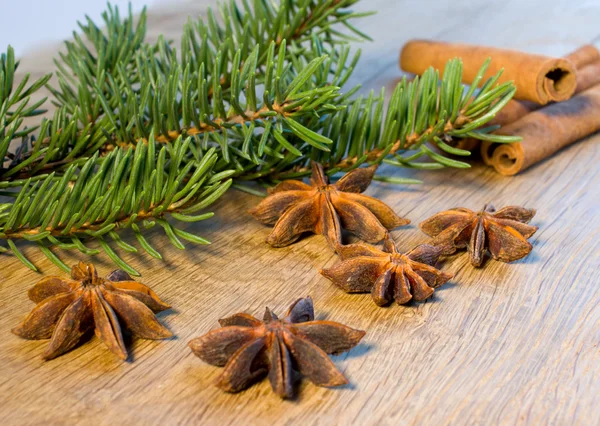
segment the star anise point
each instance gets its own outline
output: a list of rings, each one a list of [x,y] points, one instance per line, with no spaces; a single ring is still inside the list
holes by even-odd
[[[340,253],[342,261],[330,268],[323,268],[320,273],[347,293],[363,293],[370,292],[374,303],[379,306],[384,306],[394,301],[398,304],[405,304],[412,300],[423,301],[431,297],[435,289],[452,278],[452,274],[438,270],[435,266],[439,258],[443,253],[439,247],[425,244],[416,247],[408,253],[402,253],[398,251],[395,244],[388,236],[384,243],[383,250],[364,244],[353,244],[340,247]]]
[[[44,278],[28,291],[28,297],[38,304],[22,323],[12,330],[14,334],[27,339],[50,339],[50,343],[41,357],[46,360],[53,359],[72,349],[88,331],[94,330],[96,334],[114,354],[124,361],[128,356],[123,339],[121,330],[122,324],[139,337],[149,339],[164,339],[172,336],[171,332],[158,322],[153,313],[170,308],[148,287],[133,280],[124,271],[116,271],[108,276],[112,279],[98,277],[97,271],[93,265],[80,262],[71,269],[71,280],[53,276]]]
[[[461,248],[467,248],[472,266],[480,267],[483,263],[487,251],[493,259],[505,262],[511,262],[527,256],[532,251],[532,246],[528,239],[538,230],[537,226],[527,224],[534,216],[537,211],[517,206],[507,206],[497,211],[491,204],[486,204],[481,211],[476,212],[463,208],[455,208],[438,213],[420,224],[420,229],[433,238],[433,244],[440,246],[446,254],[450,254]]]
[[[376,165],[365,168],[358,168],[349,172],[335,183],[330,183],[321,165],[313,162],[310,185],[297,180],[285,180],[269,190],[270,195],[249,212],[263,224],[275,226],[265,241],[274,247],[284,247],[296,241],[305,233],[323,234],[334,248],[342,240],[342,229],[346,229],[363,240],[370,242],[377,242],[382,240],[390,229],[410,223],[408,219],[401,218],[388,206],[379,200],[362,194],[370,184],[376,169]]]
[[[345,376],[339,372],[327,355],[340,353],[350,350],[361,340],[365,333],[332,321],[315,321],[312,300],[308,298],[298,300],[291,305],[284,317],[280,318],[267,308],[262,321],[247,314],[236,314],[220,320],[221,328],[209,332],[202,336],[192,340],[189,345],[194,354],[209,364],[225,367],[215,383],[218,387],[229,392],[237,392],[246,388],[263,376],[268,376],[273,391],[282,398],[289,398],[293,396],[293,369],[297,370],[318,386],[337,386],[347,383]]]

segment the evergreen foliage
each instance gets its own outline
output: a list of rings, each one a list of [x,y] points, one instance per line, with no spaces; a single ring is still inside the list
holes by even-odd
[[[467,91],[461,83],[462,63],[457,59],[449,62],[442,77],[433,68],[413,81],[400,81],[385,108],[383,91],[356,98],[359,87],[346,86],[361,53],[351,54],[349,41],[369,39],[352,25],[354,20],[370,14],[353,12],[348,8],[359,0],[282,0],[276,5],[268,0],[232,0],[221,4],[219,16],[210,11],[206,19],[189,20],[184,27],[180,47],[160,37],[154,44],[146,42],[146,11],[135,22],[131,12],[124,18],[109,4],[102,29],[87,17],[56,61],[56,84],[49,86],[50,74],[29,85],[29,77],[18,83],[13,80],[18,65],[10,45],[0,61],[0,190],[7,202],[0,204],[0,238],[8,243],[0,251],[10,251],[29,267],[36,269],[17,247],[18,240],[32,240],[48,258],[61,268],[67,268],[52,249],[78,250],[89,256],[102,251],[123,269],[137,274],[114,250],[138,251],[120,238],[120,229],[131,228],[143,250],[153,257],[161,257],[142,234],[157,223],[176,247],[183,248],[182,240],[203,244],[208,242],[179,228],[178,223],[207,219],[212,213],[195,214],[215,201],[234,181],[254,180],[269,185],[284,179],[306,176],[311,159],[323,163],[330,175],[366,164],[385,163],[412,168],[469,167],[452,157],[470,154],[451,145],[451,139],[465,137],[511,143],[515,138],[490,135],[491,128],[482,128],[512,97],[515,89],[512,83],[496,84],[498,74],[484,82],[478,93],[474,93],[487,67],[484,63],[478,81]],[[25,127],[24,121],[44,112],[45,99],[32,104],[30,94],[48,85],[56,111],[33,127]],[[83,244],[84,239],[96,240],[95,249]]]

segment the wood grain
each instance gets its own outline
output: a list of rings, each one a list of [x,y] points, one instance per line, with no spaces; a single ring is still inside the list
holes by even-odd
[[[159,315],[177,337],[167,341],[134,340],[130,346],[133,362],[121,363],[96,338],[54,361],[44,362],[39,358],[47,342],[22,340],[8,332],[33,308],[25,292],[40,276],[25,269],[14,257],[0,256],[0,416],[3,424],[140,424],[265,424],[337,425],[488,424],[600,424],[600,275],[600,137],[596,136],[572,146],[521,175],[507,179],[478,164],[471,169],[424,172],[386,169],[382,172],[425,180],[419,187],[401,187],[375,183],[367,193],[384,199],[402,216],[413,219],[411,226],[392,232],[400,247],[408,248],[427,240],[415,225],[436,212],[458,205],[476,209],[491,201],[498,207],[513,203],[539,209],[532,223],[541,228],[533,237],[534,252],[524,260],[508,265],[489,261],[482,269],[473,269],[464,255],[452,256],[444,266],[456,276],[426,303],[377,308],[367,295],[346,295],[318,274],[319,269],[337,261],[321,237],[310,237],[288,248],[272,249],[263,242],[269,231],[245,214],[258,198],[231,190],[215,207],[216,217],[189,228],[212,241],[213,245],[176,251],[159,231],[151,237],[165,256],[165,263],[127,254],[125,258],[143,273],[143,280],[176,309]],[[359,25],[377,41],[366,45],[354,82],[364,81],[367,89],[393,86],[400,73],[397,68],[398,50],[407,39],[416,37],[486,44],[559,55],[595,38],[600,14],[598,2],[548,1],[481,1],[425,2],[374,0],[360,6],[381,12]],[[225,394],[210,385],[220,371],[194,358],[186,342],[217,326],[217,319],[240,310],[260,315],[266,305],[280,313],[292,300],[305,295],[314,297],[317,315],[369,331],[360,346],[333,359],[350,380],[350,385],[330,391],[302,381],[296,401],[282,401],[272,394],[266,381],[237,395]],[[202,12],[207,3],[200,0],[150,12],[153,31],[175,36],[186,14]],[[22,58],[23,70],[50,70],[49,52]],[[33,250],[25,250],[45,274],[59,272]],[[99,262],[99,271],[109,273],[110,264]]]

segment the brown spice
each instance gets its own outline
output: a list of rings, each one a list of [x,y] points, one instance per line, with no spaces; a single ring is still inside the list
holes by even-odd
[[[467,248],[472,265],[478,267],[482,265],[486,251],[490,252],[492,258],[504,262],[509,262],[523,258],[531,252],[533,246],[526,240],[537,231],[538,227],[527,224],[535,214],[535,210],[516,206],[508,206],[496,211],[493,206],[487,205],[478,213],[465,208],[455,208],[441,212],[424,221],[419,225],[422,231],[434,238],[433,243],[442,248],[445,254],[450,254],[461,248]]]
[[[311,184],[309,185],[297,180],[283,181],[269,191],[270,195],[250,212],[256,219],[265,224],[275,226],[266,241],[274,247],[282,247],[293,243],[304,233],[323,234],[334,248],[341,244],[341,228],[346,229],[365,241],[372,242],[381,241],[387,234],[388,230],[410,223],[408,219],[397,216],[391,208],[379,200],[362,194],[370,184],[377,167],[359,168],[349,172],[334,184],[330,184],[321,165],[313,162]]]
[[[598,67],[600,63],[600,51],[591,45],[585,45],[566,55],[565,58],[575,66],[577,82],[575,93],[579,93],[600,82],[598,74]],[[531,112],[540,108],[540,106],[531,102],[519,101],[513,99],[506,104],[486,126],[496,125],[503,126],[511,123],[517,120]]]
[[[99,278],[93,265],[80,262],[72,268],[70,279],[53,276],[44,278],[28,291],[28,296],[37,305],[22,323],[11,331],[24,339],[51,339],[48,347],[42,356],[46,360],[54,358],[72,349],[88,331],[94,329],[95,333],[106,345],[109,349],[123,360],[127,359],[128,354],[124,344],[121,329],[122,324],[136,336],[146,339],[163,339],[172,336],[171,332],[159,323],[154,313],[170,308],[148,287],[132,280],[128,274],[120,270],[114,271],[105,279]]]
[[[564,58],[571,62],[576,69],[576,75],[577,83],[575,93],[579,93],[599,83],[600,83],[600,52],[594,45],[584,45],[564,56]],[[502,108],[490,122],[486,123],[485,127],[494,125],[503,126],[509,124],[540,108],[541,106],[531,102],[512,99]],[[461,138],[454,141],[454,146],[460,149],[472,151],[481,146],[481,140],[473,138]],[[491,165],[488,154],[486,150],[482,150],[482,159],[486,164]],[[489,142],[484,142],[484,145],[489,144]]]
[[[394,242],[389,238],[385,240],[383,250],[364,244],[354,244],[340,247],[339,252],[344,260],[330,268],[322,269],[321,274],[332,281],[338,286],[348,293],[359,293],[370,292],[375,303],[380,306],[388,305],[393,299],[398,304],[405,304],[412,300],[421,301],[425,300],[433,295],[435,289],[449,280],[454,275],[438,270],[435,266],[444,249],[440,247],[425,244],[419,246],[404,254],[398,251]]]
[[[600,83],[600,51],[591,45],[585,45],[566,55],[565,58],[573,63],[577,70],[576,73],[577,82],[575,94],[580,93]],[[522,101],[518,101],[513,99],[506,104],[486,126],[498,125],[499,126],[505,126],[518,120],[530,113],[541,108],[541,106],[532,102]],[[496,160],[492,160],[493,151],[503,144],[488,142],[479,143],[482,141],[472,138],[465,138],[456,140],[455,147],[472,151],[481,146],[481,152],[482,160],[488,165],[492,166]]]
[[[585,66],[591,64],[595,62],[600,61],[600,52],[597,47],[592,44],[587,44],[581,46],[575,50],[565,55],[565,58],[571,62],[578,70]]]
[[[308,377],[315,385],[329,387],[347,384],[347,380],[326,354],[339,354],[347,351],[357,345],[365,333],[332,321],[315,321],[312,298],[308,297],[299,299],[290,306],[284,318],[280,319],[267,308],[262,321],[248,314],[241,313],[219,320],[221,327],[191,341],[189,345],[194,354],[210,365],[225,367],[215,385],[228,392],[238,392],[248,387],[254,382],[267,375],[274,392],[282,398],[291,398],[293,394],[293,368]]]
[[[575,93],[580,93],[600,83],[600,60],[596,61],[583,67],[577,71],[577,87]]]
[[[511,50],[483,46],[420,40],[411,40],[403,48],[400,58],[400,65],[403,70],[417,74],[421,74],[430,67],[442,70],[449,59],[460,57],[463,63],[463,69],[462,78],[464,83],[472,84],[484,61],[491,57],[491,61],[485,74],[484,79],[492,76],[501,70],[504,70],[498,80],[499,83],[513,81],[516,87],[515,98],[530,101],[543,105],[553,101],[563,101],[569,99],[573,94],[577,85],[575,68],[571,62],[563,58],[555,58]]]
[[[537,110],[526,115],[520,119],[498,129],[494,134],[512,136],[516,135],[522,137],[522,141],[509,144],[497,144],[485,141],[481,146],[481,154],[487,164],[493,167],[499,173],[506,176],[512,176],[536,164],[575,142],[600,130],[600,84],[575,96],[567,101],[553,104]]]

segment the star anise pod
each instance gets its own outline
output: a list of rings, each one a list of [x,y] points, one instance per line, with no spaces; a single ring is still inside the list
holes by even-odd
[[[382,240],[389,230],[410,223],[410,220],[397,216],[391,208],[379,200],[362,194],[370,184],[377,167],[358,168],[346,174],[334,184],[330,184],[321,164],[313,162],[311,184],[309,185],[297,180],[283,181],[269,191],[270,195],[250,212],[256,219],[265,224],[275,226],[266,241],[273,247],[282,247],[293,243],[304,233],[309,232],[326,236],[331,245],[335,247],[341,242],[341,228],[348,230],[363,240],[369,242],[377,242]]]
[[[71,279],[55,276],[45,277],[29,290],[28,297],[37,304],[21,325],[11,330],[14,334],[27,339],[51,339],[48,348],[42,356],[47,360],[54,358],[72,349],[89,330],[94,329],[95,333],[111,351],[124,360],[128,357],[121,331],[122,325],[139,337],[146,339],[163,339],[172,336],[171,332],[159,323],[154,313],[170,308],[168,304],[163,303],[153,291],[145,285],[135,281],[125,272],[120,270],[114,271],[105,279],[99,277],[93,265],[80,262],[71,269]]]
[[[370,292],[375,303],[380,306],[388,305],[393,299],[398,304],[405,304],[412,300],[423,301],[433,295],[435,289],[448,281],[454,275],[438,270],[435,266],[442,253],[442,248],[426,244],[420,245],[404,254],[398,251],[396,246],[390,238],[385,240],[383,250],[364,244],[353,244],[339,247],[339,253],[343,260],[332,267],[323,269],[320,273],[348,293],[357,293]]]
[[[189,345],[194,354],[209,364],[225,368],[217,380],[216,385],[227,392],[239,392],[267,374],[273,391],[282,398],[291,398],[293,394],[293,368],[308,377],[315,385],[327,387],[339,386],[347,383],[347,379],[337,369],[327,354],[338,354],[350,350],[361,340],[365,333],[332,321],[315,321],[312,298],[308,297],[299,299],[291,305],[284,318],[280,319],[267,308],[262,321],[242,312],[218,321],[222,327],[190,341]]]
[[[509,262],[523,258],[531,252],[533,246],[526,240],[537,231],[538,227],[527,224],[535,216],[536,210],[515,206],[508,206],[496,211],[494,207],[488,204],[478,213],[465,208],[455,208],[438,213],[419,225],[422,231],[434,238],[433,243],[445,248],[445,252],[449,254],[461,248],[467,248],[472,265],[478,267],[482,265],[486,251],[488,249],[492,258],[504,262]]]

